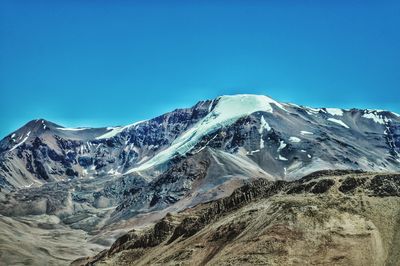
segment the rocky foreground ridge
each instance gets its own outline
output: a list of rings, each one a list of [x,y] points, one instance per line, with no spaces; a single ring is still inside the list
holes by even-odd
[[[93,257],[76,260],[72,265],[269,265],[397,265],[400,258],[400,174],[387,174],[345,170],[331,171],[317,171],[296,181],[270,181],[263,179],[253,181],[236,190],[228,197],[194,207],[178,213],[169,213],[153,226],[143,229],[133,230],[119,238],[110,248]]]

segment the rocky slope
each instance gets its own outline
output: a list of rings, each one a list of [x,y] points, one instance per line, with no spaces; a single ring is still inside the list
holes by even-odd
[[[353,171],[324,171],[307,176],[297,181],[281,181],[273,182],[262,179],[254,181],[238,189],[229,197],[194,207],[178,213],[169,213],[153,226],[139,230],[133,230],[119,238],[110,248],[91,258],[79,259],[73,265],[245,265],[253,264],[262,265],[396,265],[400,259],[400,235],[397,229],[400,225],[400,174],[381,174]]]

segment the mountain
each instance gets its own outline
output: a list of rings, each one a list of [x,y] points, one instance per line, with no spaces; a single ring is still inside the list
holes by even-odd
[[[98,128],[66,128],[44,119],[33,120],[0,141],[0,222],[3,235],[8,235],[3,244],[16,248],[3,252],[11,264],[25,257],[27,264],[42,264],[49,261],[48,253],[52,254],[52,263],[57,264],[79,257],[88,256],[110,246],[119,237],[132,227],[139,228],[157,221],[169,213],[176,213],[203,203],[227,198],[238,188],[260,179],[270,182],[294,181],[318,170],[331,169],[342,169],[375,172],[398,172],[400,168],[400,116],[390,111],[328,108],[314,108],[279,102],[263,95],[232,95],[199,102],[191,108],[178,109],[155,118],[125,126]],[[54,235],[59,241],[54,243],[45,237],[35,237],[38,235]],[[15,246],[20,235],[24,236],[22,245]],[[60,241],[67,244],[59,246]]]

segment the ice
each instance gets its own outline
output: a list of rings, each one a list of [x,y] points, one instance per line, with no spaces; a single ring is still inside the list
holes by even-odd
[[[200,139],[209,134],[222,127],[229,126],[240,118],[259,111],[273,113],[274,109],[273,105],[285,111],[286,111],[282,105],[274,100],[266,96],[252,95],[246,95],[223,96],[218,98],[218,102],[211,112],[200,121],[176,139],[169,147],[138,167],[129,170],[127,173],[144,170],[149,168],[155,165],[160,164],[165,162],[176,154],[184,155],[196,145]]]
[[[334,116],[343,116],[343,111],[341,109],[335,108],[325,108],[328,113]]]
[[[340,125],[346,128],[348,128],[350,127],[346,125],[343,121],[337,119],[331,118],[326,119],[328,120],[335,123]]]
[[[314,133],[307,131],[300,131],[300,134],[303,135],[313,135]]]
[[[289,138],[289,141],[295,143],[297,143],[301,141],[301,139],[296,137],[293,137],[293,136]]]

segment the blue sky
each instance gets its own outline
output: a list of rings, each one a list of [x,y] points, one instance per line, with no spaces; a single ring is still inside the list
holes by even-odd
[[[173,1],[34,1],[2,0],[0,6],[0,138],[35,118],[44,118],[66,126],[98,126],[126,124],[153,117],[175,108],[190,106],[199,100],[211,98],[224,94],[245,93],[265,94],[281,101],[313,106],[389,109],[400,113],[400,1]]]

